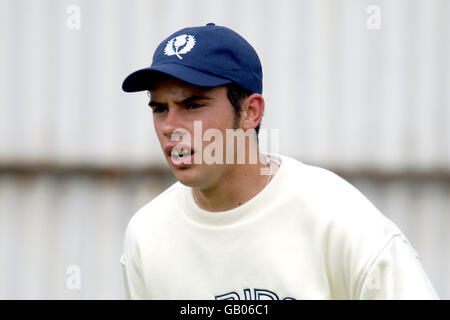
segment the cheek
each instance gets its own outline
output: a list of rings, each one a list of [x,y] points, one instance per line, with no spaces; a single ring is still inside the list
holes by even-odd
[[[203,123],[202,130],[204,136],[208,129],[209,130],[213,129],[216,135],[219,131],[223,138],[223,141],[225,141],[226,134],[226,130],[228,129],[232,129],[234,121],[233,122],[233,117],[229,117],[229,115],[226,115],[222,113],[223,114],[217,115],[215,119],[210,119],[210,121],[204,121]]]
[[[211,117],[211,127],[216,128],[220,130],[222,130],[234,128],[235,119],[235,115],[233,107],[230,105],[224,105],[215,112]]]
[[[226,129],[234,129],[234,114],[232,109],[230,113],[230,111],[227,107],[216,112],[213,117],[209,117],[208,120],[203,122],[203,136],[208,129],[214,129],[214,135],[208,139],[202,141],[203,148],[206,149],[214,142],[215,147],[220,148],[221,152],[225,158],[226,154],[227,146],[227,134]],[[215,135],[218,134],[221,136],[221,140],[217,141]],[[213,154],[213,156],[216,156],[217,149]]]
[[[161,144],[162,145],[164,134],[163,136],[162,125],[161,126],[160,122],[154,120],[153,122],[154,126],[155,134],[156,132],[157,137]]]

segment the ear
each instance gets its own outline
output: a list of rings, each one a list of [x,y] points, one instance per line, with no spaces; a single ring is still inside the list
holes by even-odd
[[[260,94],[255,93],[247,97],[242,104],[241,119],[241,127],[244,131],[250,129],[254,129],[258,126],[261,121],[264,111],[265,104],[264,99]]]

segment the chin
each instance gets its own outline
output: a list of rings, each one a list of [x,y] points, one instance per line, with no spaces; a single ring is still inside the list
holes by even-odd
[[[180,168],[171,168],[174,175],[177,180],[184,185],[190,187],[194,187],[198,185],[199,183],[198,179],[198,175],[193,172],[192,168],[178,169]]]

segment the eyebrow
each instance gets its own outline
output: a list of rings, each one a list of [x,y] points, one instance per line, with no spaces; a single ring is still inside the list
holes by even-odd
[[[195,101],[202,100],[213,100],[213,98],[208,96],[204,96],[196,95],[197,96],[192,96],[184,99],[180,102],[175,102],[176,104],[183,105],[191,103]],[[152,100],[149,102],[149,106],[154,107],[167,107],[167,105],[168,104],[159,102]]]

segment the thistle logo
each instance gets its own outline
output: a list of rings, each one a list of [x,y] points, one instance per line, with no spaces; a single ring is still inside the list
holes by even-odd
[[[165,49],[164,50],[165,55],[169,56],[176,55],[181,61],[182,59],[181,54],[185,54],[189,52],[194,47],[196,42],[194,36],[190,35],[183,34],[183,35],[178,36],[168,41]]]

